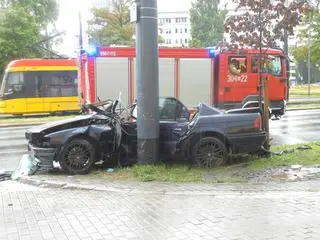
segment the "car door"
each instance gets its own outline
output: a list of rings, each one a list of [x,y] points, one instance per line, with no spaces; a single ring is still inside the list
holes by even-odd
[[[159,98],[159,126],[160,130],[159,137],[159,150],[161,155],[174,154],[175,146],[179,139],[184,135],[188,128],[189,120],[189,113],[188,108],[175,98]],[[125,128],[127,132],[123,140],[123,144],[127,146],[130,152],[137,153],[137,125],[135,121],[133,122],[129,122],[125,124]],[[137,117],[137,108],[135,107],[132,112],[133,116]]]
[[[181,102],[174,98],[160,98],[159,101],[160,126],[159,146],[159,150],[161,155],[170,155],[175,153],[176,144],[182,136],[184,136],[188,128],[189,120],[189,112],[187,108]]]

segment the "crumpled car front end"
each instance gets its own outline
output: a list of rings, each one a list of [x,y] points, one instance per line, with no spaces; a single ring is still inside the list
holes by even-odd
[[[54,162],[59,162],[59,154],[61,150],[67,143],[73,139],[81,137],[89,140],[94,144],[97,160],[101,155],[104,149],[100,146],[104,144],[107,146],[108,139],[114,139],[114,130],[109,123],[109,119],[99,115],[85,115],[73,118],[45,124],[31,128],[26,131],[25,136],[28,141],[28,149],[29,157],[37,160],[33,161],[38,164],[39,168],[47,170],[54,168]]]

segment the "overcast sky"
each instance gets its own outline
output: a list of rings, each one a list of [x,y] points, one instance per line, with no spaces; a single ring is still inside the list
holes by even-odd
[[[79,23],[78,12],[80,11],[82,15],[83,25],[84,31],[86,28],[86,22],[90,17],[89,9],[92,4],[93,0],[58,0],[60,8],[59,18],[56,24],[58,31],[65,31],[65,34],[63,38],[63,43],[54,48],[62,54],[71,55],[75,55],[74,51],[77,46],[77,39],[76,37],[79,33]],[[190,9],[192,0],[158,0],[158,11],[186,11]]]

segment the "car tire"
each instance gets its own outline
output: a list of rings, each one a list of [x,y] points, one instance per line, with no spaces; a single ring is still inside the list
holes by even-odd
[[[96,150],[91,142],[84,138],[75,138],[70,141],[64,146],[59,155],[58,160],[61,168],[69,174],[75,175],[82,174],[87,174],[90,170],[91,167],[95,161],[96,157]]]
[[[193,161],[197,166],[209,168],[222,166],[226,164],[228,159],[228,154],[226,145],[218,138],[216,137],[204,137],[206,138],[202,138],[193,146],[192,151],[192,159]]]

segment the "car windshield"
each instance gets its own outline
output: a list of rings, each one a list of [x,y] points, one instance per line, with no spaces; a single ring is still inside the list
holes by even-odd
[[[163,119],[171,120],[176,119],[177,109],[177,102],[175,99],[167,98],[159,98],[159,110],[160,118]],[[136,119],[138,115],[138,112],[137,105],[136,105],[132,112],[132,114]]]

